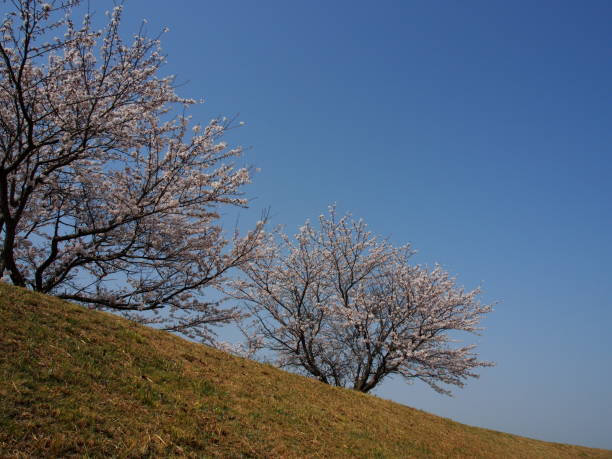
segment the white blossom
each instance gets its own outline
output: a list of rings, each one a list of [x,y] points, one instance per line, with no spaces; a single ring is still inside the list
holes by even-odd
[[[196,102],[176,95],[172,77],[158,75],[164,60],[159,41],[136,33],[131,44],[123,41],[119,30],[123,8],[117,5],[108,15],[107,24],[101,31],[92,29],[92,19],[87,14],[80,23],[73,21],[71,8],[79,1],[42,3],[37,0],[15,0],[0,30],[0,277],[19,285],[105,309],[124,311],[130,317],[169,329],[211,338],[208,325],[235,319],[239,311],[206,299],[205,289],[220,287],[230,270],[257,256],[263,222],[245,236],[226,237],[218,221],[219,206],[246,206],[240,190],[250,179],[249,170],[235,167],[233,161],[243,153],[239,147],[230,148],[222,139],[231,122],[215,120],[208,125],[191,130],[188,116],[176,115]],[[162,310],[166,312],[154,318],[149,312]],[[47,43],[52,33],[61,36]]]
[[[333,205],[329,217],[321,214],[317,229],[308,220],[293,239],[280,231],[267,235],[261,255],[242,266],[245,277],[231,283],[230,295],[246,304],[254,320],[251,325],[251,336],[258,336],[263,347],[276,353],[279,365],[296,369],[327,383],[368,392],[390,374],[399,374],[408,379],[420,379],[439,392],[448,393],[444,385],[462,386],[467,378],[476,377],[475,368],[493,365],[478,360],[472,346],[454,346],[449,332],[477,333],[479,320],[491,310],[491,305],[483,305],[478,302],[479,289],[468,291],[457,287],[453,278],[437,265],[433,269],[409,264],[409,258],[414,252],[409,246],[395,247],[373,235],[362,220],[355,221],[348,215],[338,219]]]

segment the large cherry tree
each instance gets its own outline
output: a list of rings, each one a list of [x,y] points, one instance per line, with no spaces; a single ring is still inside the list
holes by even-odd
[[[493,364],[478,360],[473,345],[461,345],[454,340],[462,333],[478,333],[480,321],[492,306],[479,303],[479,289],[468,291],[456,286],[455,279],[437,265],[433,269],[408,263],[413,252],[409,246],[395,247],[373,235],[362,220],[353,220],[350,215],[338,218],[333,207],[329,216],[320,216],[317,228],[307,221],[293,239],[280,232],[267,234],[264,255],[241,266],[245,277],[232,282],[231,295],[245,303],[252,314],[252,323],[245,329],[250,336],[251,350],[264,349],[275,354],[281,367],[289,367],[314,377],[322,382],[368,392],[390,375],[397,374],[409,380],[420,379],[439,392],[449,394],[448,385],[462,386],[468,378],[477,377],[475,369]]]
[[[177,96],[173,78],[159,73],[165,60],[158,38],[148,38],[142,29],[125,42],[120,31],[122,7],[118,6],[107,13],[106,25],[100,30],[94,28],[89,13],[75,22],[79,0],[14,0],[4,5],[10,8],[0,24],[0,279],[103,309],[123,311],[127,316],[170,329],[210,339],[209,324],[233,320],[238,312],[207,298],[205,290],[222,285],[229,270],[246,263],[256,255],[261,234],[261,224],[245,235],[225,236],[219,221],[218,206],[246,206],[240,190],[249,180],[249,170],[235,166],[242,149],[229,147],[221,139],[232,124],[223,118],[204,125],[191,125],[186,110],[197,102]]]

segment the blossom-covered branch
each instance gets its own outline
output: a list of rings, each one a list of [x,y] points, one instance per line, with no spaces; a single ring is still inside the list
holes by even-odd
[[[245,302],[252,314],[251,330],[261,346],[276,353],[279,365],[296,369],[329,384],[350,387],[363,392],[370,391],[389,375],[399,374],[409,379],[420,379],[439,392],[450,393],[443,385],[462,386],[468,377],[477,377],[474,369],[492,364],[478,360],[472,346],[454,346],[448,332],[462,332],[477,333],[480,319],[491,310],[491,305],[481,305],[478,300],[479,290],[467,291],[457,287],[453,278],[438,266],[432,268],[410,265],[408,261],[413,252],[409,246],[397,248],[371,234],[362,220],[355,221],[349,215],[339,218],[332,207],[329,216],[319,216],[319,229],[307,222],[293,239],[280,232],[266,235],[266,248],[262,256],[242,266],[245,278],[232,282],[232,296]]]
[[[246,235],[227,239],[219,223],[218,206],[247,206],[240,190],[250,179],[248,170],[234,165],[243,150],[229,147],[221,139],[232,124],[228,119],[213,120],[205,126],[191,124],[185,110],[196,102],[176,95],[172,77],[160,76],[159,70],[165,61],[158,38],[148,38],[141,30],[125,43],[119,31],[122,7],[117,5],[108,15],[106,27],[95,31],[89,14],[78,24],[73,21],[73,9],[79,1],[16,0],[0,25],[0,277],[13,283],[98,307],[124,311],[137,319],[156,323],[161,327],[210,337],[208,324],[235,319],[237,312],[205,299],[202,292],[209,287],[218,287],[230,269],[250,261],[258,251],[262,222]],[[157,317],[146,312],[165,312]]]

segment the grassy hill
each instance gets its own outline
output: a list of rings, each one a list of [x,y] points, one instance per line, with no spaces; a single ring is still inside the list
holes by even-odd
[[[376,397],[329,386],[261,364],[231,356],[208,347],[189,342],[167,333],[140,326],[112,315],[93,311],[46,296],[0,283],[0,457],[369,457],[526,457],[612,457],[612,452],[568,445],[548,443],[464,425]]]

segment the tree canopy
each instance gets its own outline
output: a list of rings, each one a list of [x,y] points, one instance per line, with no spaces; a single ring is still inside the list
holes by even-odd
[[[122,311],[128,316],[166,328],[210,338],[208,324],[235,319],[237,310],[223,308],[215,301],[207,301],[202,292],[209,287],[218,287],[230,270],[253,258],[257,249],[261,224],[243,237],[226,238],[219,222],[218,206],[247,206],[240,190],[250,179],[248,170],[234,165],[243,149],[230,147],[221,139],[232,124],[226,119],[215,119],[206,125],[191,124],[187,110],[197,101],[177,96],[173,78],[159,73],[165,61],[158,38],[148,38],[142,28],[126,43],[120,33],[121,5],[110,11],[103,30],[94,30],[89,13],[78,24],[74,19],[79,1],[14,0],[0,27],[0,279],[96,307]],[[165,312],[155,317],[147,312]]]
[[[372,234],[362,220],[355,220],[349,215],[339,218],[332,206],[329,216],[320,215],[318,228],[307,222],[292,239],[282,232],[267,234],[264,255],[243,265],[244,278],[232,282],[232,295],[246,304],[252,315],[250,344],[274,352],[280,366],[294,368],[326,383],[368,392],[389,375],[398,374],[409,380],[420,379],[440,393],[450,393],[443,385],[463,386],[465,379],[477,376],[475,369],[493,364],[477,360],[473,345],[455,346],[453,338],[460,332],[477,333],[480,320],[493,308],[478,301],[479,289],[468,291],[456,286],[455,280],[439,266],[432,268],[408,264],[413,251],[409,246],[396,247]]]

